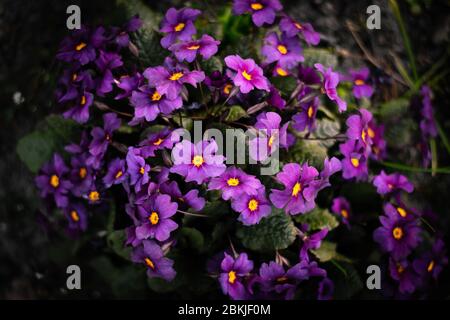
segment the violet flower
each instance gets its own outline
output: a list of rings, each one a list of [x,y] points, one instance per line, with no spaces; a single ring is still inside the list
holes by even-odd
[[[205,205],[205,199],[199,196],[199,191],[195,189],[189,191],[183,195],[176,181],[172,181],[170,182],[162,183],[159,187],[160,192],[164,194],[170,195],[173,200],[178,202],[179,206],[186,206],[193,209],[193,211],[199,211],[203,209]]]
[[[393,193],[397,193],[402,190],[408,193],[413,192],[414,188],[413,184],[409,181],[407,177],[398,173],[395,173],[388,175],[382,170],[380,174],[374,177],[373,184],[377,189],[377,192],[381,195],[385,195]]]
[[[448,263],[448,258],[446,255],[445,242],[441,239],[437,239],[433,244],[431,250],[426,252],[420,257],[413,262],[414,269],[419,275],[424,276],[429,276],[435,280],[436,280]]]
[[[233,210],[240,213],[238,220],[242,222],[245,225],[251,225],[258,224],[262,218],[266,217],[270,215],[272,209],[270,203],[267,199],[265,193],[265,189],[266,188],[262,187],[256,190],[256,194],[252,195],[243,193],[241,196],[234,199],[231,204]]]
[[[310,133],[315,129],[316,116],[319,105],[319,100],[316,96],[311,102],[300,104],[300,112],[296,114],[292,117],[293,122],[292,127],[296,130],[302,132],[307,128]]]
[[[351,209],[350,204],[346,198],[342,197],[336,197],[338,198],[334,198],[332,204],[331,211],[341,217],[342,217],[342,220],[345,225],[349,226],[349,220],[351,216]]]
[[[191,40],[196,31],[194,24],[195,19],[201,14],[201,11],[194,9],[187,8],[183,8],[178,10],[174,8],[170,8],[166,13],[164,18],[161,23],[160,32],[164,33],[165,35],[161,40],[162,47],[167,48],[178,40],[186,41]]]
[[[230,55],[224,58],[227,67],[232,70],[227,70],[227,74],[232,80],[235,86],[239,87],[241,93],[247,94],[251,91],[256,88],[261,90],[270,91],[269,87],[269,83],[267,79],[263,74],[263,70],[257,65],[253,59],[243,59],[237,55]]]
[[[74,103],[72,103],[68,110],[63,113],[64,118],[71,118],[77,122],[82,124],[87,122],[89,118],[89,108],[92,104],[94,100],[94,97],[92,93],[84,91],[79,96]]]
[[[286,36],[291,37],[298,35],[296,34],[301,34],[306,42],[311,45],[317,45],[320,41],[320,35],[316,32],[310,23],[302,23],[298,22],[291,18],[286,16],[281,19],[280,24],[280,29]]]
[[[88,221],[87,211],[83,205],[79,203],[72,203],[74,204],[70,204],[65,208],[64,209],[64,214],[68,221],[68,226],[69,230],[74,231],[84,231],[87,229]]]
[[[337,104],[340,112],[346,111],[347,107],[347,103],[338,96],[336,87],[339,83],[339,75],[337,72],[333,72],[332,68],[330,67],[327,69],[321,64],[318,63],[313,66],[323,75],[323,83],[322,92],[326,94],[330,100],[335,101]]]
[[[106,175],[104,176],[103,181],[104,185],[108,188],[115,184],[120,184],[126,181],[127,177],[127,173],[125,160],[117,158],[113,160],[109,163],[109,164]]]
[[[219,280],[223,293],[230,296],[233,300],[238,300],[247,299],[248,293],[243,283],[245,278],[253,269],[253,263],[248,257],[246,253],[242,253],[235,259],[226,253],[224,253],[224,258],[221,263],[221,273],[219,277]]]
[[[89,151],[92,156],[98,158],[102,158],[106,152],[109,145],[112,142],[113,132],[119,128],[121,124],[121,120],[117,116],[115,113],[107,113],[103,115],[104,128],[94,127],[91,132],[92,140],[89,146]]]
[[[397,261],[391,258],[389,260],[389,266],[390,276],[399,283],[399,293],[412,293],[416,290],[416,285],[419,281],[418,277],[413,268],[411,264],[406,260]]]
[[[169,50],[173,52],[176,58],[181,62],[185,61],[189,62],[193,62],[198,54],[201,55],[204,60],[207,60],[217,53],[220,42],[216,40],[212,37],[208,35],[204,34],[199,40],[191,40],[174,44],[169,47]]]
[[[255,25],[259,27],[266,23],[270,25],[274,23],[277,12],[283,9],[283,8],[279,0],[234,0],[233,5],[233,13],[237,15],[241,15],[245,13],[250,13],[252,16],[252,20]]]
[[[287,37],[286,35],[282,35],[280,39],[275,32],[271,32],[264,38],[264,44],[261,51],[263,56],[265,57],[265,63],[269,64],[275,62],[284,69],[290,69],[296,66],[299,62],[303,62],[304,58],[302,54],[302,49],[299,42],[298,38],[294,37]]]
[[[307,235],[308,234],[303,234],[301,238],[303,244],[300,251],[300,260],[309,260],[308,252],[311,250],[315,250],[319,248],[320,248],[322,240],[325,238],[328,233],[329,230],[327,228],[323,228],[323,229],[313,234]]]
[[[353,84],[353,88],[352,91],[355,98],[360,99],[364,97],[369,98],[371,97],[373,93],[373,87],[367,84],[367,80],[369,77],[369,69],[366,67],[359,70],[350,70],[350,74],[351,80]]]
[[[161,130],[161,131],[154,133],[149,134],[146,139],[140,142],[139,147],[141,155],[145,158],[154,157],[157,150],[168,149],[172,149],[174,143],[179,141],[179,136],[176,131],[172,131],[166,127]]]
[[[368,175],[368,160],[365,151],[365,147],[356,140],[349,140],[339,146],[340,151],[344,156],[341,162],[342,163],[343,177],[345,179],[350,179],[355,178],[358,180],[363,180],[367,179]]]
[[[138,150],[132,147],[129,147],[128,152],[126,158],[127,168],[127,172],[130,178],[130,185],[134,186],[136,193],[140,191],[143,185],[149,182],[149,176],[148,174],[150,170],[150,165],[146,164],[145,159],[139,154]]]

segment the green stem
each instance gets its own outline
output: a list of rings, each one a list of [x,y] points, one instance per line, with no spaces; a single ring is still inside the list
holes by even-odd
[[[435,176],[436,174],[436,169],[438,165],[438,158],[437,153],[436,140],[433,138],[431,138],[430,141],[430,146],[432,159],[431,160],[432,176]]]
[[[448,153],[450,154],[450,144],[448,139],[445,133],[439,123],[436,120],[436,124],[439,136],[441,138],[442,142],[444,145]]]
[[[403,164],[389,162],[383,161],[378,162],[386,167],[388,167],[404,171],[420,173],[431,173],[434,171],[432,170],[433,169],[408,166]],[[450,168],[446,167],[444,168],[435,168],[434,172],[437,174],[439,173],[446,174],[450,174]]]

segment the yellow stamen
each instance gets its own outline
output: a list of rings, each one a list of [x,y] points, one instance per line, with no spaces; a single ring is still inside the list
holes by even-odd
[[[404,267],[399,264],[397,264],[397,271],[399,274],[403,273],[405,269],[404,268]]]
[[[236,272],[234,271],[230,271],[228,274],[228,281],[231,285],[232,284],[236,281]]]
[[[154,270],[155,268],[153,261],[149,258],[145,258],[144,260],[146,265],[152,269]]]
[[[282,45],[279,45],[278,44],[277,49],[280,53],[284,55],[287,54],[287,50],[286,46]]]
[[[75,73],[73,74],[72,75],[72,79],[71,77],[72,81],[76,81],[77,77],[77,74]]]
[[[300,23],[296,22],[295,24],[294,22],[295,27],[300,30],[304,28],[303,27]]]
[[[287,281],[289,279],[285,276],[282,276],[278,278],[275,280],[279,283],[282,283]]]
[[[174,28],[175,31],[178,32],[182,31],[184,29],[185,25],[184,23],[178,23]]]
[[[86,104],[86,97],[83,95],[81,98],[80,104],[82,105],[82,106]]]
[[[307,114],[309,118],[312,118],[314,111],[313,107],[311,106],[310,105],[307,111]]]
[[[153,101],[159,101],[161,98],[161,96],[159,92],[156,91],[152,94],[151,99]]]
[[[366,142],[366,138],[367,134],[365,130],[363,130],[361,134],[361,137],[364,142]]]
[[[433,259],[428,265],[427,267],[427,271],[430,272],[434,269],[435,263]]]
[[[399,227],[395,227],[392,232],[393,236],[396,240],[400,240],[403,236],[403,230]]]
[[[252,76],[246,72],[246,71],[245,69],[242,73],[242,75],[245,79],[250,81],[252,78]]]
[[[268,146],[271,147],[272,147],[273,144],[275,139],[275,135],[271,135],[268,142]]]
[[[144,175],[145,171],[145,168],[143,167],[141,167],[139,171],[140,174],[143,175]]]
[[[173,81],[176,81],[183,77],[183,73],[181,72],[177,72],[173,74],[172,74],[169,79]]]
[[[292,190],[292,196],[297,197],[299,193],[300,191],[301,193],[302,187],[301,183],[297,182],[294,186]]]
[[[342,209],[341,212],[342,217],[345,217],[343,218],[348,219],[348,217],[349,215],[347,210],[346,209]]]
[[[367,134],[368,134],[370,138],[374,138],[375,136],[375,132],[369,127],[367,130]]]
[[[116,173],[115,178],[115,179],[119,179],[123,174],[122,170],[120,170]]]
[[[78,222],[80,219],[78,213],[74,210],[72,210],[70,214],[71,218],[74,222]]]
[[[248,209],[253,212],[257,210],[259,205],[258,201],[255,199],[251,199],[248,203]]]
[[[276,68],[276,71],[278,75],[283,76],[283,77],[288,75],[288,72],[282,68],[281,67],[277,67],[279,68]]]
[[[200,45],[192,45],[186,48],[189,50],[196,50],[200,48]]]
[[[98,191],[91,191],[88,196],[89,200],[94,202],[99,200],[100,199],[100,195]]]
[[[81,167],[79,170],[79,176],[82,180],[83,179],[87,176],[87,169],[85,167]]]
[[[52,175],[50,179],[50,185],[55,188],[57,188],[59,185],[59,177],[56,175]]]
[[[363,85],[365,84],[363,80],[359,79],[358,79],[354,81],[354,84],[358,86]]]
[[[388,183],[388,187],[391,191],[394,187],[392,184]]]
[[[159,220],[159,216],[157,212],[153,211],[150,215],[149,218],[148,218],[151,224],[154,225],[158,224]]]
[[[397,211],[402,218],[403,216],[403,218],[407,216],[407,214],[406,210],[400,207],[399,208],[398,206]]]
[[[229,95],[233,86],[234,85],[228,84],[226,84],[223,89],[223,92],[227,95]]]
[[[252,3],[251,6],[252,9],[256,11],[263,9],[263,5],[260,3]]]
[[[76,51],[80,51],[81,50],[87,46],[87,44],[83,42],[80,43],[75,47]]]
[[[240,182],[239,179],[235,178],[229,178],[227,181],[228,186],[234,186],[232,187],[238,186]]]
[[[198,168],[199,167],[204,163],[204,160],[202,156],[201,155],[198,155],[194,156],[192,160],[192,164]]]
[[[158,146],[164,141],[164,140],[160,138],[154,142],[153,141],[153,145]]]
[[[360,163],[359,160],[360,159],[355,158],[351,158],[351,162],[354,167],[358,167]]]

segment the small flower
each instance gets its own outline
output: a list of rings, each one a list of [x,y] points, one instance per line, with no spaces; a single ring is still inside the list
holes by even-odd
[[[65,208],[64,209],[64,214],[68,221],[68,226],[69,230],[74,231],[85,231],[87,228],[87,221],[88,219],[87,212],[84,206],[79,203],[73,203],[75,204],[71,204]]]
[[[276,15],[276,12],[282,10],[283,8],[279,0],[234,0],[233,5],[233,10],[234,14],[239,15],[246,13],[251,13],[253,22],[256,26],[261,27],[265,23],[270,25],[274,23]]]
[[[161,193],[170,195],[172,199],[178,202],[179,206],[186,206],[193,209],[195,211],[199,211],[203,209],[205,205],[205,199],[198,196],[199,191],[195,189],[188,191],[184,196],[182,193],[176,181],[169,182],[160,184],[159,189]]]
[[[176,214],[178,206],[176,202],[171,202],[170,196],[163,194],[152,197],[141,205],[137,205],[137,214],[140,221],[140,225],[136,227],[136,235],[138,239],[143,239],[154,238],[159,241],[164,241],[168,239],[171,232],[177,229],[178,225],[170,218]]]
[[[413,184],[409,181],[407,177],[398,173],[395,173],[388,175],[382,170],[380,174],[376,176],[373,181],[373,185],[377,188],[377,192],[381,195],[386,195],[392,193],[396,193],[402,190],[407,191],[405,192],[411,193],[414,189]]]
[[[217,53],[220,42],[208,35],[204,34],[199,40],[191,40],[179,43],[174,44],[169,47],[169,50],[173,52],[176,58],[181,62],[185,60],[188,62],[193,62],[198,54],[202,55],[203,59],[207,60]]]
[[[243,283],[244,278],[253,270],[253,263],[248,257],[246,253],[242,253],[235,259],[226,253],[224,253],[224,258],[221,263],[221,273],[219,279],[223,293],[230,296],[232,299],[237,300],[245,299],[248,294],[246,289]]]
[[[103,182],[107,188],[111,187],[114,184],[119,184],[125,182],[127,178],[127,171],[125,165],[125,160],[117,158],[113,160],[112,160],[109,165],[107,171],[107,172],[103,179]]]
[[[71,166],[69,178],[72,185],[71,189],[71,193],[78,197],[79,197],[86,193],[91,187],[93,183],[95,177],[94,176],[95,172],[93,168],[87,163],[88,155],[85,153],[81,154],[78,154],[71,157]]]
[[[150,165],[146,164],[145,159],[139,154],[138,150],[132,147],[129,147],[128,152],[126,158],[127,168],[128,168],[127,172],[130,178],[130,185],[134,186],[136,193],[140,191],[143,185],[149,182],[149,176],[148,174],[150,169]]]
[[[311,45],[317,45],[320,41],[320,35],[314,29],[310,23],[302,23],[298,22],[291,18],[286,16],[281,19],[280,24],[280,30],[286,34],[286,36],[291,37],[298,35],[296,34],[301,34],[306,42]]]
[[[435,280],[437,280],[438,277],[448,263],[448,259],[446,253],[445,244],[442,239],[437,239],[434,243],[430,251],[426,251],[423,255],[414,261],[413,264],[414,269],[419,275],[424,276],[429,276]]]
[[[391,258],[389,260],[389,266],[390,276],[399,283],[399,293],[412,293],[416,290],[416,285],[419,281],[418,277],[411,265],[407,260],[403,260],[397,261]]]
[[[161,24],[160,32],[166,33],[165,35],[161,40],[161,45],[165,48],[167,48],[178,40],[187,41],[191,40],[196,31],[194,24],[195,19],[201,14],[201,11],[195,9],[185,8],[178,10],[174,8],[170,8],[167,12]]]
[[[357,141],[353,140],[349,140],[339,146],[340,152],[344,155],[344,159],[342,159],[342,165],[343,175],[344,179],[350,179],[355,178],[358,180],[363,180],[367,179],[368,175],[368,168],[367,157],[365,154],[365,147]]]
[[[275,32],[271,32],[264,38],[264,44],[261,50],[267,64],[271,63],[276,62],[284,69],[290,69],[296,66],[300,62],[304,61],[304,58],[302,54],[302,49],[299,42],[298,38],[294,37],[288,37],[285,35],[281,35],[281,40]]]
[[[116,28],[115,32],[116,36],[115,37],[115,41],[119,47],[128,47],[130,42],[130,40],[129,33],[137,31],[141,27],[143,23],[139,16],[135,15],[121,28]]]
[[[316,96],[311,102],[300,104],[300,112],[296,114],[292,117],[293,122],[292,127],[300,132],[305,130],[307,128],[310,133],[315,129],[315,124],[316,116],[319,105],[319,100]]]
[[[324,278],[319,284],[318,292],[318,296],[317,299],[320,300],[331,300],[333,296],[334,290],[334,284],[332,280],[328,278]]]
[[[367,67],[359,70],[350,70],[350,74],[351,80],[353,84],[353,94],[355,98],[360,99],[364,97],[370,98],[373,93],[373,87],[367,84],[367,80],[369,77],[369,70]]]
[[[372,113],[367,110],[363,108],[359,110],[360,114],[358,115],[353,115],[348,118],[346,122],[348,128],[346,134],[348,138],[354,140],[359,141],[363,144],[367,146],[371,146],[373,142],[372,140],[375,136],[375,132],[369,125],[372,121]]]
[[[327,95],[329,99],[336,102],[338,106],[340,112],[346,111],[347,107],[347,103],[338,96],[336,88],[339,83],[339,74],[333,71],[331,67],[327,69],[321,64],[317,64],[314,65],[317,70],[323,75],[323,84],[322,91]]]
[[[70,118],[82,124],[87,122],[89,118],[89,107],[93,104],[94,97],[92,93],[86,91],[82,91],[84,92],[80,95],[79,95],[74,104],[72,104],[70,108],[62,114],[66,118]]]
[[[121,60],[121,56],[117,53],[111,52],[107,52],[100,50],[99,55],[95,62],[96,65],[101,75],[97,80],[97,85],[96,90],[98,95],[101,96],[113,90],[114,79],[112,74],[112,70],[117,68],[123,65],[123,61]]]
[[[245,193],[238,197],[233,200],[231,205],[234,210],[240,213],[238,220],[242,222],[245,225],[251,225],[258,224],[262,218],[269,216],[271,212],[271,207],[270,203],[267,199],[265,193],[265,189],[266,188],[262,187],[256,190],[256,194],[252,195],[246,194]]]
[[[136,72],[135,74],[131,75],[124,75],[119,78],[119,80],[115,80],[116,86],[122,90],[122,92],[118,94],[115,98],[115,100],[119,100],[125,98],[130,97],[134,91],[136,91],[142,84],[144,78],[143,77],[140,73]]]
[[[224,173],[221,176],[211,179],[208,186],[208,190],[222,190],[222,198],[225,200],[236,199],[244,195],[255,195],[259,192],[257,190],[262,187],[261,182],[255,177],[247,174],[241,170],[235,167],[228,167]]]
[[[172,131],[166,127],[160,131],[156,133],[152,133],[148,135],[146,139],[142,141],[139,145],[141,155],[145,158],[151,157],[155,157],[155,151],[165,149],[172,149],[174,143],[179,140],[179,136],[176,131]]]
[[[103,115],[104,128],[97,127],[93,128],[91,132],[92,140],[89,146],[89,151],[91,155],[95,157],[102,158],[106,152],[109,145],[112,142],[113,132],[119,128],[121,124],[121,120],[117,116],[115,113],[108,113]]]
[[[173,267],[174,262],[171,260],[165,257],[161,247],[157,245],[154,241],[148,240],[144,240],[141,245],[134,248],[131,257],[132,261],[136,263],[144,264],[147,269],[147,274],[150,279],[156,277],[161,278],[167,281],[171,281],[176,277],[176,273]]]
[[[51,161],[47,163],[41,168],[40,173],[35,180],[37,186],[40,190],[41,197],[47,197],[48,195],[52,195],[58,207],[66,207],[69,203],[68,194],[72,185],[66,176],[69,170],[65,164],[63,158],[59,154],[55,153]]]
[[[329,230],[325,228],[315,233],[310,235],[304,234],[301,238],[303,244],[300,251],[300,259],[303,260],[309,260],[308,252],[312,249],[313,250],[320,248],[322,240],[325,238],[328,233]]]
[[[331,211],[336,214],[342,218],[343,223],[349,226],[349,220],[351,215],[351,211],[350,204],[346,198],[342,197],[336,197],[338,198],[334,198],[332,204]]]
[[[267,99],[267,103],[270,105],[275,107],[281,110],[285,108],[286,104],[286,101],[282,98],[280,93],[276,88],[275,86],[270,86],[270,91],[269,95]]]
[[[227,74],[232,80],[235,86],[239,86],[240,92],[245,94],[251,91],[256,88],[261,90],[270,91],[269,87],[269,83],[267,79],[263,74],[263,70],[257,65],[253,59],[243,59],[237,55],[230,55],[224,58],[227,67],[232,70],[227,70]]]

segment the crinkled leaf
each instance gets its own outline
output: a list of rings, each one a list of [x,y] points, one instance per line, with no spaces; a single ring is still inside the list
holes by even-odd
[[[244,117],[248,117],[247,113],[241,106],[235,105],[233,107],[232,105],[229,109],[228,115],[226,116],[225,120],[231,122],[236,121]]]
[[[304,223],[308,224],[310,230],[320,230],[324,228],[331,230],[337,227],[339,223],[335,216],[326,209],[322,209],[317,206],[315,209],[308,213],[302,215],[298,215],[294,218],[296,222],[304,224]]]
[[[303,53],[305,60],[304,64],[308,66],[312,66],[317,63],[319,63],[326,67],[332,67],[334,68],[337,64],[337,57],[328,50],[327,49],[315,48],[305,48]]]
[[[108,247],[112,249],[116,254],[123,258],[127,260],[130,260],[131,251],[131,247],[129,247],[125,246],[126,236],[125,231],[123,230],[117,230],[112,232],[108,235],[107,240]]]

